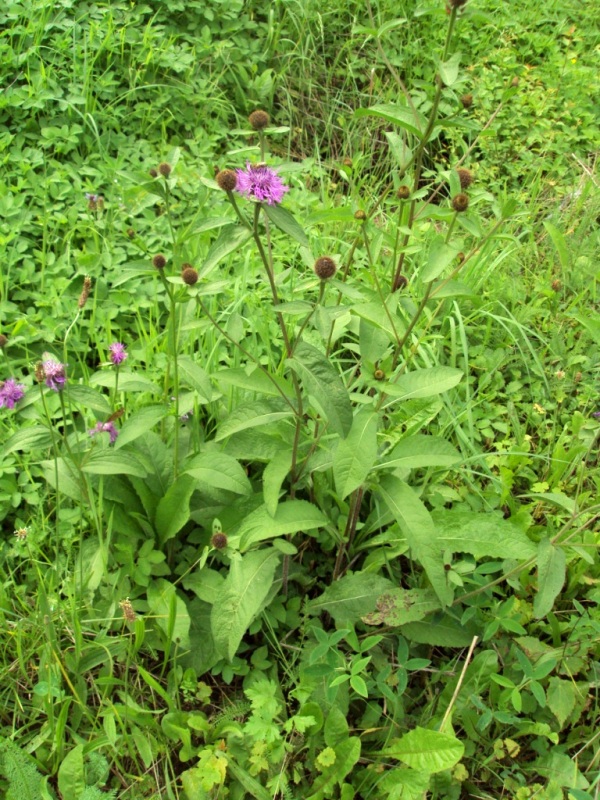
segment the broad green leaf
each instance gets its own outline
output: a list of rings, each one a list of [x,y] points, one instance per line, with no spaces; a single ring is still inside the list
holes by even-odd
[[[78,503],[85,502],[85,491],[79,476],[74,466],[68,463],[64,459],[60,458],[56,460],[46,460],[41,462],[44,478],[51,487]]]
[[[444,237],[438,236],[433,240],[429,251],[427,263],[421,272],[420,276],[423,282],[428,283],[436,279],[455,259],[458,252],[457,248],[451,245],[446,243]]]
[[[379,492],[407,539],[411,550],[412,557],[419,562],[427,574],[433,588],[444,607],[452,602],[452,590],[447,581],[441,550],[436,540],[436,531],[430,514],[412,489],[404,482],[392,475],[386,475],[379,486]]]
[[[360,354],[363,361],[367,361],[373,364],[383,357],[389,345],[389,337],[386,333],[373,323],[361,316],[359,324],[359,340]]]
[[[246,797],[249,796],[255,798],[255,800],[273,800],[273,795],[245,770],[241,767],[235,759],[228,759],[227,764],[227,769],[233,776],[243,787],[246,793]]]
[[[133,441],[151,429],[162,419],[167,415],[168,411],[164,405],[150,405],[142,408],[135,412],[128,418],[119,431],[119,435],[115,443],[114,448],[116,450]]]
[[[309,242],[306,234],[291,212],[279,205],[267,205],[263,204],[263,208],[268,218],[275,226],[288,235],[304,247],[309,247]]]
[[[216,649],[221,656],[232,660],[245,633],[253,620],[263,608],[263,604],[268,597],[280,556],[274,548],[270,548],[251,552],[233,559],[222,590],[212,607],[211,618],[211,627]]]
[[[572,680],[566,680],[556,677],[550,677],[547,693],[547,704],[549,709],[556,717],[562,728],[575,708],[577,700],[577,684]]]
[[[439,63],[438,67],[440,75],[444,84],[449,87],[453,85],[457,80],[459,73],[460,59],[461,57],[459,53],[455,53],[448,61]]]
[[[118,389],[123,392],[146,392],[154,394],[160,394],[161,390],[157,385],[142,375],[129,371],[125,371],[120,369],[118,373]],[[110,371],[107,370],[94,373],[89,380],[90,386],[99,385],[114,390],[117,379],[117,370]]]
[[[382,797],[387,795],[388,800],[421,800],[427,795],[427,791],[430,781],[430,774],[405,767],[396,767],[398,768],[387,769],[377,783],[377,788],[378,792]]]
[[[184,473],[192,476],[199,482],[213,488],[222,489],[244,495],[252,494],[252,488],[245,471],[236,459],[219,451],[214,450],[198,454],[185,464]]]
[[[371,411],[364,410],[358,412],[353,422],[352,427],[347,437],[339,442],[333,461],[333,471],[336,490],[341,500],[345,498],[364,483],[377,458],[377,441],[378,415]]]
[[[558,255],[561,266],[565,271],[570,268],[570,259],[569,248],[565,236],[561,231],[548,221],[546,219],[543,224],[553,243]]]
[[[212,399],[213,391],[209,376],[204,370],[189,357],[180,355],[178,358],[178,366],[180,379],[182,384],[186,384],[198,393],[200,400],[209,403]]]
[[[586,328],[592,337],[593,341],[597,344],[600,344],[600,320],[597,316],[580,314],[573,314],[568,315],[576,320]]]
[[[147,590],[147,597],[150,614],[155,618],[156,623],[170,639],[174,643],[184,651],[189,647],[190,616],[184,602],[177,594],[175,586],[162,578],[154,578],[150,583]]]
[[[361,617],[366,624],[373,625],[400,626],[412,622],[420,621],[428,614],[440,608],[439,600],[433,591],[428,589],[415,589],[409,590],[398,588],[394,588],[381,595],[378,599],[376,610]]]
[[[124,474],[144,478],[147,473],[145,468],[135,455],[106,448],[98,448],[89,455],[81,467],[82,472],[91,474],[110,475]]]
[[[442,647],[465,647],[470,645],[475,634],[471,630],[466,628],[453,618],[442,612],[436,612],[428,619],[406,624],[401,627],[401,633],[409,640],[416,643]]]
[[[42,426],[36,425],[21,429],[7,439],[2,448],[2,455],[7,457],[10,453],[19,451],[28,452],[35,449],[45,450],[52,445],[52,436],[48,429]]]
[[[304,500],[290,500],[278,505],[275,514],[271,515],[267,509],[266,505],[262,505],[250,514],[241,525],[238,532],[240,550],[245,551],[254,543],[281,536],[322,527],[328,524],[328,520],[316,506]]]
[[[251,231],[242,225],[233,224],[222,228],[220,235],[208,251],[206,258],[199,271],[199,278],[203,280],[223,259],[246,243],[251,237]]]
[[[561,492],[533,492],[518,495],[521,497],[534,498],[544,503],[558,506],[566,510],[571,514],[576,514],[578,509],[576,500],[568,496]]]
[[[58,782],[58,788],[63,798],[79,798],[85,790],[86,786],[83,753],[83,745],[79,744],[69,751],[63,760],[59,769],[57,778]]]
[[[383,310],[380,303],[362,303],[352,306],[352,312],[364,320],[372,324],[385,333],[391,342],[397,342],[397,336],[401,336],[405,332],[405,328],[404,324],[400,318],[390,311],[389,315]],[[390,322],[390,315],[392,319]]]
[[[178,656],[178,662],[184,669],[192,667],[198,676],[204,675],[221,659],[216,650],[212,634],[211,621],[212,605],[195,597],[188,605],[191,622],[189,638],[190,640],[189,651]],[[213,600],[220,595],[215,594]]]
[[[536,552],[536,546],[519,527],[509,519],[505,520],[499,512],[489,512],[483,513],[459,509],[436,509],[431,514],[436,530],[436,538],[439,546],[442,551],[471,553],[477,560],[486,557],[525,560],[533,557]]]
[[[245,429],[267,425],[272,422],[290,417],[293,413],[289,405],[282,399],[273,398],[266,400],[262,400],[238,406],[219,426],[215,441],[219,441]]]
[[[462,371],[451,367],[440,366],[426,369],[421,369],[402,374],[392,383],[385,384],[385,393],[398,400],[406,400],[416,398],[426,398],[441,394],[457,385],[460,381],[463,375]]]
[[[214,376],[220,386],[233,386],[257,393],[280,397],[281,395],[273,381],[261,370],[253,366],[251,369],[247,368],[232,368],[218,372]],[[279,376],[274,376],[274,379],[283,392],[291,398],[294,396],[293,388],[289,383]]]
[[[398,126],[412,134],[419,136],[425,128],[425,124],[424,119],[421,114],[412,110],[406,106],[391,104],[378,104],[368,108],[357,109],[354,113],[354,117],[372,116]]]
[[[336,785],[341,784],[344,779],[351,771],[360,758],[361,744],[360,738],[355,736],[346,739],[335,747],[335,761],[329,766],[324,768],[320,776],[315,779],[311,787],[311,794],[306,796],[306,800],[321,800],[325,796],[331,796]]]
[[[381,462],[377,465],[377,469],[392,469],[399,468],[412,469],[435,466],[448,467],[454,466],[461,462],[462,456],[450,443],[440,437],[418,434],[404,438],[388,453],[383,456]]]
[[[161,545],[176,535],[190,519],[189,503],[196,486],[196,480],[191,475],[181,474],[169,488],[158,504],[155,517],[155,526]]]
[[[348,393],[337,371],[326,356],[311,345],[301,342],[296,349],[293,357],[286,362],[302,380],[305,391],[312,396],[319,406],[320,410],[330,423],[334,431],[343,437],[347,435],[352,425],[353,419],[352,407]]]
[[[386,137],[392,153],[396,161],[399,168],[403,171],[409,165],[413,155],[413,151],[407,144],[404,137],[392,131],[383,131]]]
[[[433,730],[417,727],[398,739],[392,741],[382,752],[383,756],[397,759],[414,769],[432,774],[449,769],[459,762],[464,753],[464,744],[453,735]]]
[[[325,611],[331,615],[338,625],[357,622],[366,614],[374,611],[378,606],[378,602],[381,596],[394,590],[395,586],[391,581],[381,576],[364,572],[358,572],[351,575],[347,575],[329,586],[324,593],[310,602],[308,608],[311,614],[317,615]]]
[[[273,518],[276,513],[279,501],[279,497],[282,485],[291,468],[292,458],[292,454],[290,450],[285,450],[275,455],[268,463],[263,472],[263,495],[266,509]]]
[[[69,387],[69,401],[75,405],[86,407],[106,416],[110,415],[113,409],[111,407],[106,396],[95,390],[89,387],[81,385],[73,385]]]
[[[538,580],[538,590],[533,603],[534,615],[538,620],[547,615],[552,609],[555,600],[562,588],[566,578],[566,559],[564,551],[561,547],[555,547],[547,537],[539,541],[537,556]]]

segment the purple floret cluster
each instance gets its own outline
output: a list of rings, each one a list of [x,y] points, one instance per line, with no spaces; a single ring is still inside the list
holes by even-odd
[[[17,383],[16,379],[10,378],[4,382],[0,382],[0,408],[5,407],[12,410],[18,402],[24,397],[25,391],[25,385]]]
[[[58,392],[63,389],[66,381],[65,365],[52,358],[43,361],[42,367],[46,386]]]
[[[98,422],[95,427],[89,430],[88,432],[90,436],[94,436],[98,433],[107,432],[110,438],[110,444],[113,444],[116,440],[118,436],[118,431],[112,421],[107,422]]]
[[[237,169],[237,180],[236,191],[245,196],[272,205],[281,203],[284,195],[290,189],[283,182],[275,170],[265,165],[251,165],[248,161],[245,170]]]
[[[124,362],[127,358],[128,354],[126,350],[125,345],[119,342],[115,342],[110,345],[108,349],[110,353],[110,359],[113,365],[117,366]]]

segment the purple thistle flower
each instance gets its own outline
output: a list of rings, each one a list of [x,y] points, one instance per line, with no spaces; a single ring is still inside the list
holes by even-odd
[[[597,412],[593,412],[591,416],[597,419],[600,419],[600,411],[595,411]]]
[[[245,196],[272,205],[280,203],[284,194],[290,189],[283,182],[275,170],[265,165],[252,165],[247,161],[246,170],[237,169],[237,182],[236,191]]]
[[[98,422],[94,428],[89,430],[88,432],[90,436],[94,436],[95,434],[105,432],[109,433],[110,440],[110,444],[113,444],[116,440],[118,436],[118,431],[115,426],[113,422],[110,421],[106,422]]]
[[[118,366],[126,360],[129,354],[126,351],[125,345],[119,342],[115,342],[110,345],[108,349],[110,352],[110,360],[112,361],[113,365]]]
[[[18,384],[15,379],[11,378],[4,382],[0,382],[0,408],[5,407],[11,409],[15,407],[16,403],[20,401],[24,396],[25,392],[25,386],[22,384]]]
[[[66,381],[65,368],[66,366],[52,358],[43,361],[42,365],[46,386],[47,386],[57,392],[62,390]]]

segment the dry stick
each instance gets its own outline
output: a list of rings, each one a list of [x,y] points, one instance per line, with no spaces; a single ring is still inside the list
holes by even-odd
[[[447,708],[439,728],[440,732],[442,732],[460,691],[467,669],[472,657],[474,649],[479,639],[479,636],[474,636],[470,646],[458,681],[450,702]]]

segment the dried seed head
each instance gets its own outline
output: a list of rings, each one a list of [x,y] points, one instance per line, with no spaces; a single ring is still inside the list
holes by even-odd
[[[153,178],[154,178],[158,177],[158,173],[157,169],[153,168],[152,167],[149,171],[149,175]]]
[[[226,169],[219,172],[216,176],[216,181],[219,187],[226,192],[230,192],[236,189],[237,183],[237,175],[235,171],[230,169]]]
[[[123,613],[123,616],[126,622],[135,622],[136,618],[135,612],[129,598],[127,598],[119,603],[119,604]]]
[[[409,187],[406,185],[401,185],[397,191],[397,197],[402,200],[407,200],[410,196],[411,192]]]
[[[313,268],[316,275],[322,280],[327,280],[334,276],[337,270],[336,262],[330,257],[324,256],[317,259]]]
[[[172,165],[167,162],[161,162],[158,166],[158,172],[162,177],[168,178],[172,171]]]
[[[4,335],[0,333],[0,349],[4,349],[8,342],[8,338]]]
[[[459,177],[461,189],[466,190],[473,182],[473,176],[469,169],[464,168],[460,168],[456,170]]]
[[[454,210],[458,213],[463,212],[467,210],[469,204],[469,200],[468,196],[464,193],[458,193],[452,200],[452,206]]]
[[[227,547],[228,541],[228,536],[224,533],[220,532],[214,534],[211,539],[211,545],[216,549],[221,550]]]
[[[152,262],[153,265],[156,269],[161,270],[166,266],[166,259],[163,254],[158,254],[153,257]]]
[[[358,209],[354,214],[354,218],[357,220],[361,221],[365,221],[367,217],[366,212],[363,210]]]
[[[191,286],[197,283],[199,276],[197,270],[190,264],[186,263],[182,265],[182,271],[181,276],[185,284]]]
[[[45,381],[45,375],[44,366],[42,361],[38,361],[35,365],[34,369],[34,373],[35,379],[39,384]]]
[[[464,94],[460,99],[461,103],[465,109],[466,109],[470,108],[473,104],[473,95],[470,93],[466,94]]]
[[[373,374],[374,379],[378,381],[380,381],[384,380],[386,376],[385,375],[384,371],[380,369],[376,369]]]
[[[28,534],[28,530],[26,527],[22,527],[17,529],[13,532],[18,541],[23,541],[27,538]]]
[[[406,276],[402,274],[401,274],[397,276],[395,283],[395,290],[397,290],[405,288],[408,284],[408,280]]]
[[[78,302],[78,308],[81,309],[84,307],[88,299],[91,289],[92,285],[92,281],[90,276],[85,276],[81,293]]]
[[[270,119],[268,113],[263,110],[254,110],[249,116],[249,122],[253,129],[258,130],[262,130],[269,126]]]

